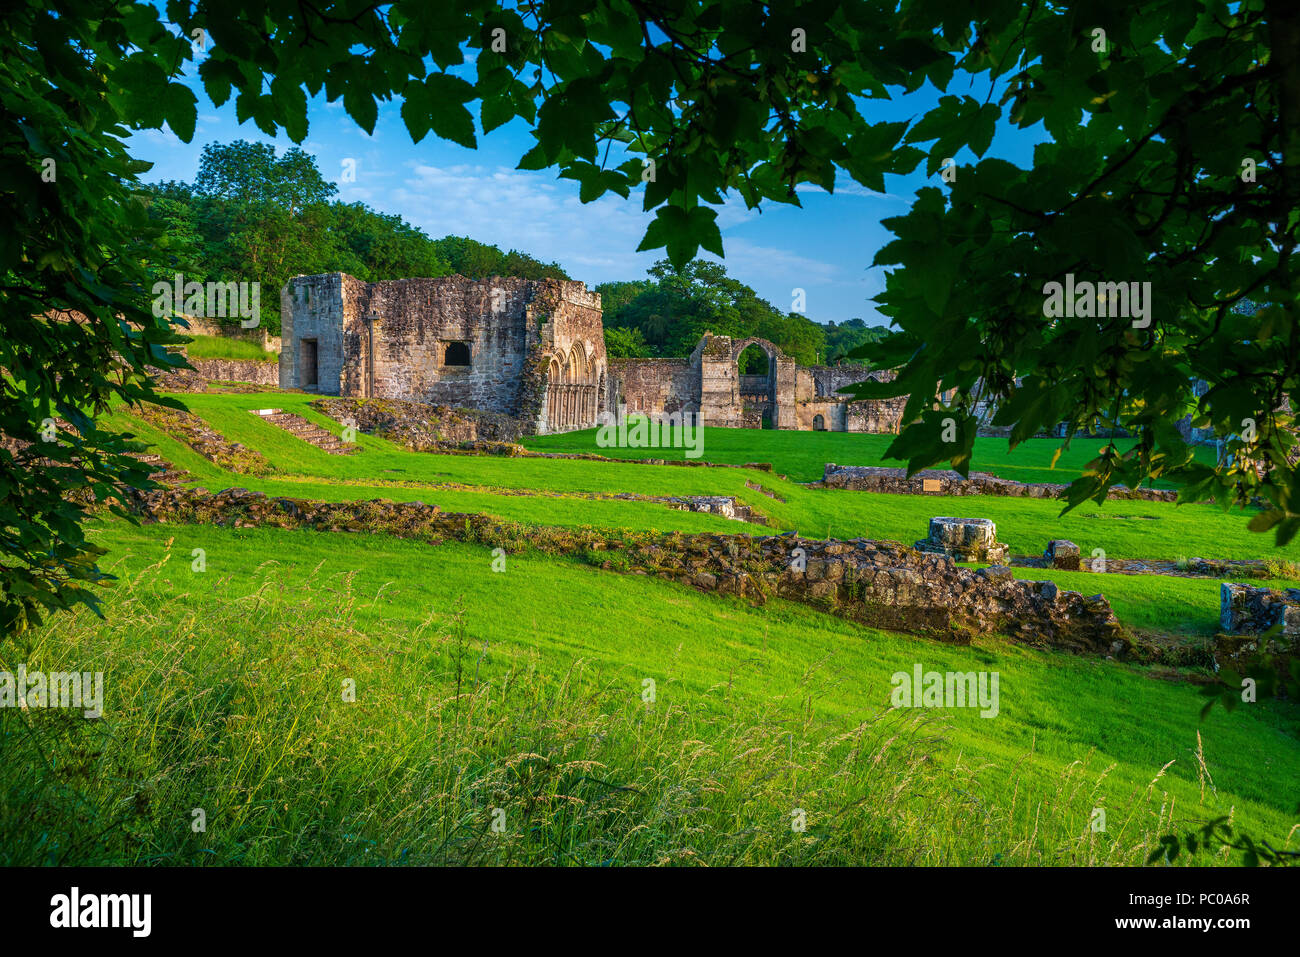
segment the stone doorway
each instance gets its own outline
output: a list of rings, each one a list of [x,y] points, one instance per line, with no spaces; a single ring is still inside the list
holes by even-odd
[[[318,343],[316,339],[300,339],[298,360],[299,368],[299,388],[318,388]]]

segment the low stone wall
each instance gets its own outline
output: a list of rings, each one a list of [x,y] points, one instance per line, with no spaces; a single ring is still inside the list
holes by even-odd
[[[481,451],[491,454],[504,454],[483,443],[512,443],[532,430],[530,424],[518,418],[498,413],[429,405],[415,401],[368,398],[331,398],[320,399],[312,403],[314,408],[339,422],[351,422],[362,432],[382,437],[414,451],[444,451],[448,450]]]
[[[327,531],[379,532],[434,542],[449,540],[469,541],[514,552],[530,547],[553,553],[579,554],[600,567],[632,569],[680,581],[705,591],[736,594],[761,603],[773,595],[807,604],[864,625],[964,643],[975,636],[997,632],[1026,644],[1118,657],[1128,653],[1131,642],[1103,597],[1062,590],[1054,583],[1015,580],[1008,568],[961,569],[944,556],[923,553],[896,542],[807,540],[788,535],[753,537],[747,535],[616,533],[590,529],[534,528],[471,514],[442,513],[436,506],[386,501],[330,503],[281,498],[234,488],[213,495],[199,488],[124,492],[131,507],[146,520],[256,527],[306,528]]]
[[[657,501],[677,510],[706,513],[733,520],[764,525],[768,524],[767,519],[756,512],[749,506],[740,502],[734,496],[712,496],[702,495],[681,497],[651,497],[642,500]]]
[[[180,370],[156,376],[157,387],[162,391],[181,392],[203,391],[207,381],[243,382],[279,389],[278,363],[252,360],[188,358],[192,370]]]
[[[202,419],[190,412],[152,404],[144,403],[137,413],[143,420],[188,446],[203,457],[226,470],[257,476],[268,474],[273,470],[261,452],[231,441],[208,426]]]
[[[175,324],[175,331],[183,335],[194,336],[211,336],[239,340],[254,343],[269,351],[279,353],[281,346],[281,337],[271,335],[261,325],[245,329],[238,321],[224,322],[191,316],[185,316],[186,326]]]
[[[1054,483],[1022,483],[1000,478],[989,473],[973,472],[966,479],[954,470],[923,470],[908,478],[905,468],[846,466],[826,463],[820,487],[897,494],[923,494],[947,496],[974,495],[995,495],[1011,497],[1059,498],[1068,486]],[[1108,498],[1171,502],[1177,501],[1177,491],[1145,488],[1131,489],[1121,486],[1113,486],[1108,493]]]
[[[218,381],[237,381],[279,388],[278,363],[265,361],[205,358],[191,359],[190,363],[199,374],[205,378]]]
[[[1221,586],[1221,612],[1220,627],[1226,634],[1259,634],[1277,627],[1279,635],[1292,642],[1300,633],[1300,589],[1293,588],[1278,590],[1225,581]]]
[[[1221,633],[1214,639],[1213,652],[1216,663],[1241,672],[1264,660],[1270,660],[1278,675],[1285,683],[1300,652],[1300,589],[1278,590],[1225,581],[1221,586]]]

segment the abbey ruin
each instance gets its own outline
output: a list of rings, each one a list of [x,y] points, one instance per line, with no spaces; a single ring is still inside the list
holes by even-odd
[[[341,396],[401,399],[505,414],[519,419],[527,432],[549,433],[588,428],[620,410],[657,417],[690,414],[707,426],[870,432],[897,432],[904,400],[850,401],[836,391],[869,376],[858,367],[802,367],[766,339],[705,335],[688,358],[610,359],[606,356],[600,297],[580,282],[496,277],[473,281],[461,276],[366,283],[342,272],[293,278],[281,292],[282,335],[279,386]],[[766,373],[740,374],[740,355],[752,347],[764,354]]]

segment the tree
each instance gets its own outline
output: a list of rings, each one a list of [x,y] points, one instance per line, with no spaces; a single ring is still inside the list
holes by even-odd
[[[129,455],[129,438],[99,429],[94,419],[115,401],[157,401],[147,377],[149,369],[177,364],[164,347],[180,339],[148,307],[148,270],[159,228],[133,194],[134,178],[149,166],[130,159],[122,142],[125,124],[160,125],[166,117],[182,133],[193,130],[196,100],[187,88],[167,80],[190,46],[162,28],[153,12],[82,2],[11,4],[0,40],[0,172],[6,184],[0,203],[6,227],[0,243],[0,312],[5,316],[0,346],[0,594],[0,631],[11,636],[41,622],[44,612],[98,602],[90,585],[106,577],[94,564],[102,550],[87,541],[82,529],[89,504],[118,496],[117,483],[144,484],[148,471]]]
[[[860,347],[878,341],[887,334],[884,328],[868,326],[861,318],[856,317],[839,324],[832,321],[826,324],[825,335],[826,361],[833,364],[842,363],[870,366],[869,362],[860,355]]]
[[[649,350],[639,329],[631,328],[610,328],[606,327],[604,337],[607,355],[611,358],[637,358],[649,356]]]
[[[901,371],[895,382],[858,389],[859,396],[909,395],[904,430],[888,450],[916,469],[947,460],[963,472],[969,467],[975,430],[974,402],[982,398],[999,403],[995,424],[1010,426],[1012,444],[1064,420],[1070,436],[1096,422],[1132,433],[1131,449],[1110,443],[1068,492],[1068,506],[1103,497],[1112,485],[1161,478],[1180,484],[1185,500],[1212,496],[1225,508],[1263,498],[1269,505],[1248,524],[1285,544],[1300,528],[1300,489],[1294,416],[1300,367],[1295,254],[1300,204],[1300,7],[1279,0],[1034,5],[947,35],[956,41],[960,68],[999,80],[1001,105],[951,95],[906,133],[906,144],[932,142],[926,166],[933,174],[963,143],[982,156],[1003,113],[1021,130],[1041,125],[1052,140],[1037,146],[1030,170],[992,157],[957,169],[949,184],[923,189],[909,213],[885,222],[897,237],[878,253],[874,264],[895,266],[878,301],[897,331],[859,354]],[[1186,416],[1225,439],[1228,459],[1217,467],[1197,463],[1176,424]],[[961,424],[958,443],[944,443],[940,427],[950,418]],[[935,394],[950,390],[954,398],[931,408]],[[1248,297],[1259,306],[1253,313],[1237,308]],[[1198,378],[1210,386],[1201,397],[1192,388]]]
[[[331,216],[327,203],[337,188],[322,177],[312,156],[295,147],[278,157],[272,145],[239,141],[229,144],[210,144],[204,148],[193,192],[199,228],[205,239],[204,259],[212,276],[220,281],[258,282],[262,290],[260,322],[273,334],[280,330],[279,290],[292,275],[335,269],[346,251],[337,234],[329,231]]]
[[[493,276],[512,276],[535,280],[548,279],[570,279],[566,272],[556,263],[544,264],[526,254],[514,250],[504,253],[496,246],[482,243],[466,237],[448,236],[434,242],[434,252],[449,264],[451,271],[471,279],[481,279]]]
[[[689,355],[706,331],[739,339],[755,336],[768,339],[802,364],[813,365],[824,356],[824,332],[821,326],[798,314],[783,315],[750,287],[728,276],[723,264],[696,259],[679,268],[667,260],[659,260],[648,271],[651,281],[606,284],[596,288],[602,292],[606,329],[634,328],[657,355]],[[750,367],[748,358],[741,362],[745,370]]]
[[[65,606],[67,577],[88,574],[79,513],[62,493],[77,486],[106,496],[114,478],[135,476],[88,417],[115,399],[152,400],[145,372],[164,359],[169,324],[146,309],[147,218],[123,139],[127,130],[169,128],[188,142],[197,123],[197,97],[178,77],[204,48],[197,72],[212,103],[233,101],[239,119],[302,143],[308,133],[307,94],[338,101],[365,131],[374,132],[379,102],[398,98],[408,132],[476,146],[475,113],[484,132],[519,117],[532,125],[536,144],[519,159],[522,169],[554,168],[579,183],[581,201],[636,191],[655,216],[642,243],[683,268],[701,248],[723,254],[715,207],[733,190],[752,208],[767,202],[797,203],[801,183],[833,190],[840,175],[882,192],[885,174],[909,174],[923,159],[931,176],[965,148],[983,158],[1000,119],[1048,134],[1030,171],[987,158],[922,194],[876,262],[893,266],[880,307],[898,328],[872,358],[901,371],[895,388],[913,396],[895,451],[913,468],[946,458],[966,469],[972,446],[971,391],[999,400],[1014,442],[1053,421],[1107,418],[1136,434],[1133,452],[1110,450],[1071,492],[1071,503],[1123,481],[1163,476],[1226,504],[1261,494],[1273,504],[1251,527],[1276,529],[1281,542],[1300,529],[1288,405],[1294,406],[1300,353],[1293,258],[1300,201],[1300,10],[1287,0],[1030,3],[989,0],[973,11],[923,0],[797,0],[764,6],[745,0],[546,0],[510,8],[485,0],[368,2],[364,0],[168,0],[165,27],[154,5],[84,0],[14,0],[0,44],[0,152],[5,181],[0,300],[7,320],[0,360],[6,371],[0,427],[11,438],[32,442],[52,410],[74,425],[64,438],[80,457],[62,473],[0,454],[6,525],[0,544],[0,624],[22,628],[39,605]],[[1158,308],[1141,329],[1121,317],[1043,316],[1043,285],[1069,275],[1091,282],[1150,281]],[[1218,470],[1195,465],[1173,422],[1192,408],[1240,453]],[[870,121],[869,102],[929,83],[947,95],[914,121]],[[963,429],[955,449],[942,443],[931,397],[950,388]],[[988,98],[946,92],[958,71],[991,87]],[[1245,295],[1261,305],[1252,317],[1230,311]],[[1192,398],[1193,377],[1210,383],[1204,399]]]
[[[203,149],[198,176],[194,188],[195,194],[225,199],[243,209],[277,208],[296,218],[309,208],[326,202],[338,189],[322,177],[312,156],[297,148],[291,149],[278,158],[274,146],[240,140],[230,144],[210,144]]]

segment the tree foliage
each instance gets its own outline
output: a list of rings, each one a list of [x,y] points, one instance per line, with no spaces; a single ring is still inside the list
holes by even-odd
[[[146,199],[154,222],[162,227],[167,243],[156,247],[150,266],[151,276],[170,282],[178,271],[187,279],[259,283],[262,289],[260,322],[271,335],[280,332],[279,289],[295,275],[342,271],[365,281],[451,275],[454,271],[475,279],[496,275],[568,278],[557,264],[543,264],[527,254],[459,237],[435,240],[397,215],[380,213],[363,204],[330,200],[337,188],[322,177],[313,156],[295,148],[278,157],[273,146],[240,141],[205,146],[195,184],[168,182],[151,187]]]
[[[1300,7],[1272,0],[1237,3],[1171,2],[1040,4],[951,33],[961,70],[997,81],[1001,102],[978,104],[967,96],[947,96],[905,135],[907,145],[932,142],[926,163],[932,172],[962,144],[982,156],[997,120],[1047,133],[1027,170],[993,157],[957,169],[950,183],[923,189],[908,214],[884,221],[896,236],[874,259],[892,268],[879,306],[898,331],[862,354],[901,371],[894,383],[859,390],[861,395],[911,395],[904,418],[911,423],[890,448],[914,470],[948,459],[963,470],[970,465],[977,399],[999,403],[995,424],[1011,426],[1011,444],[1065,421],[1070,436],[1095,424],[1126,430],[1135,438],[1127,452],[1109,444],[1068,492],[1068,506],[1103,496],[1112,485],[1161,478],[1181,484],[1185,499],[1213,497],[1225,508],[1262,498],[1268,507],[1249,522],[1252,531],[1275,529],[1279,545],[1300,530],[1300,496],[1294,416],[1300,352],[1294,255],[1300,212]],[[1118,314],[1118,289],[1096,309],[1083,296],[1060,316],[1045,306],[1049,282],[1149,284],[1149,315]],[[1218,468],[1196,462],[1177,423],[1186,417],[1224,438],[1226,455]],[[941,424],[951,418],[960,423],[957,447],[941,439]],[[936,392],[952,397],[932,409]],[[1248,296],[1259,308],[1239,309]]]
[[[604,284],[596,288],[602,295],[607,336],[623,329],[635,330],[654,356],[687,356],[706,332],[740,339],[755,336],[770,340],[802,364],[814,365],[824,358],[824,328],[797,313],[784,314],[758,295],[752,288],[728,276],[723,264],[696,259],[677,269],[669,260],[660,260],[649,269],[650,280]]]
[[[800,0],[764,5],[742,0],[547,0],[511,7],[481,0],[368,2],[364,0],[168,0],[164,8],[115,0],[13,0],[0,41],[0,146],[7,230],[0,242],[4,385],[0,429],[16,443],[38,441],[43,420],[56,416],[72,425],[48,451],[62,466],[41,468],[0,451],[5,519],[0,548],[0,625],[21,629],[42,605],[61,607],[93,570],[69,489],[104,497],[114,477],[138,478],[90,418],[113,400],[151,400],[143,372],[165,359],[168,323],[145,308],[150,267],[179,252],[145,239],[167,223],[203,230],[183,209],[145,208],[123,139],[130,130],[169,128],[186,142],[194,136],[198,98],[180,78],[195,68],[212,103],[233,102],[238,119],[301,143],[308,134],[307,97],[322,94],[373,133],[381,101],[401,101],[401,117],[416,142],[430,134],[472,147],[482,131],[522,117],[536,141],[519,159],[522,169],[552,168],[578,183],[582,201],[636,192],[655,217],[643,242],[683,270],[700,249],[723,253],[715,207],[734,192],[748,205],[797,202],[801,183],[832,190],[842,175],[879,192],[886,174],[933,173],[967,149],[981,160],[922,192],[910,212],[889,222],[896,237],[875,260],[893,268],[880,304],[898,331],[870,351],[873,362],[901,369],[891,391],[910,393],[909,425],[892,449],[916,468],[947,458],[962,469],[970,463],[972,392],[998,401],[1014,442],[1053,423],[1108,421],[1135,433],[1131,452],[1109,449],[1071,492],[1070,503],[1155,475],[1228,505],[1262,495],[1271,505],[1251,523],[1288,540],[1300,526],[1290,425],[1300,352],[1293,259],[1300,206],[1300,10],[1289,0],[1081,0],[1071,3],[987,1],[973,7],[925,0]],[[1124,317],[1044,317],[1043,286],[1068,274],[1087,281],[1152,283],[1151,325],[1136,328]],[[1174,425],[1187,412],[1228,438],[1229,457],[1217,470],[1196,464]],[[1047,135],[1028,170],[985,156],[1000,122]],[[944,95],[909,121],[872,120],[871,102],[929,85]],[[954,414],[965,423],[956,449],[940,441],[942,420]],[[1245,296],[1261,306],[1250,316],[1232,309]],[[282,268],[273,242],[266,245],[266,269]],[[242,185],[213,180],[218,196]],[[934,411],[936,393],[955,396]]]
[[[94,564],[100,551],[83,534],[87,504],[113,497],[116,481],[143,484],[148,472],[128,455],[128,439],[97,428],[94,418],[115,400],[138,401],[153,398],[146,371],[171,363],[164,346],[177,338],[148,310],[146,261],[155,236],[131,185],[147,165],[131,159],[123,145],[124,123],[175,120],[174,129],[193,128],[194,94],[167,79],[190,47],[162,28],[154,14],[80,1],[50,5],[20,4],[6,12],[6,29],[0,33],[0,173],[6,185],[0,204],[6,227],[0,235],[0,312],[4,326],[0,347],[0,631],[12,635],[40,622],[44,612],[98,601],[89,585],[106,577]]]

